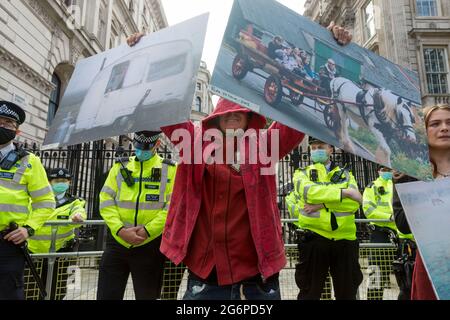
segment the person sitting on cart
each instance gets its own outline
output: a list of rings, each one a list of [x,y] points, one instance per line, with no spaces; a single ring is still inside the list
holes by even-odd
[[[328,59],[326,64],[320,67],[319,71],[320,81],[320,85],[326,95],[330,97],[331,95],[330,83],[332,79],[338,77],[338,73],[336,68],[336,64],[334,60],[330,58],[331,59]]]
[[[297,47],[295,48],[294,49],[293,54],[295,57],[297,65],[292,71],[296,74],[308,80],[312,80],[312,77],[308,75],[306,68],[305,61],[306,55],[305,57],[306,52]]]
[[[306,77],[306,74],[301,66],[299,66],[297,56],[296,57],[294,50],[296,50],[289,47],[288,48],[277,50],[277,51],[281,56],[282,54],[282,59],[275,59],[277,62],[281,64],[284,68],[293,73],[302,77]]]
[[[304,60],[301,54],[302,50],[300,48],[296,47],[293,50],[293,55],[295,56],[298,66],[303,67],[304,65]]]
[[[288,47],[283,47],[282,49],[278,49],[275,51],[276,57],[275,56],[275,61],[284,66],[288,65],[289,63],[288,61],[290,56],[292,52],[292,48]]]
[[[319,77],[317,73],[312,70],[310,63],[311,57],[308,55],[306,55],[304,62],[303,67],[305,71],[307,76],[306,77],[307,79],[316,83],[319,84]]]
[[[309,56],[305,50],[299,49],[298,48],[298,52],[296,54],[301,62],[302,63],[298,65],[302,65],[305,73],[306,73],[306,78],[311,81],[313,81],[318,78],[318,74],[313,71],[310,65],[311,57],[312,56]]]
[[[281,58],[283,57],[278,56],[277,52],[275,51],[284,49],[283,44],[283,38],[279,36],[275,36],[272,41],[268,44],[268,48],[267,52],[268,56],[272,59]]]

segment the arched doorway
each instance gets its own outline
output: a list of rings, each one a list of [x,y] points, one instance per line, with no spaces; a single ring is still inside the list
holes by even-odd
[[[61,63],[56,67],[52,76],[52,80],[51,80],[55,87],[51,93],[49,99],[49,103],[47,117],[47,126],[50,126],[59,108],[61,100],[64,94],[65,89],[66,89],[69,82],[71,76],[74,70],[74,66],[67,63]]]

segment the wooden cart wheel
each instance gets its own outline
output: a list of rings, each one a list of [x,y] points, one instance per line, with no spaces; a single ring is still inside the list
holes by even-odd
[[[234,59],[232,66],[232,71],[233,77],[239,80],[243,79],[247,74],[250,69],[250,63],[247,57],[244,56],[240,54],[238,54]]]
[[[282,86],[281,82],[279,78],[273,76],[269,76],[266,81],[265,83],[264,92],[264,98],[267,103],[272,106],[277,106],[281,101],[283,93],[282,92]]]

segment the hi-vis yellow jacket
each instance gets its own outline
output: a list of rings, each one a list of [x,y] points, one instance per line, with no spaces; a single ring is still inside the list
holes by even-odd
[[[49,217],[48,221],[54,220],[61,221],[71,222],[74,215],[80,213],[84,221],[87,217],[85,209],[85,200],[66,195],[63,199],[56,201],[57,205],[51,216]],[[52,226],[43,226],[36,231],[34,236],[28,239],[28,247],[31,252],[36,253],[47,253],[50,251],[52,234]],[[58,226],[56,233],[55,251],[58,251],[65,246],[66,243],[75,237],[74,229],[78,228],[78,225],[67,225],[65,226]]]
[[[120,171],[121,167],[121,163],[116,163],[110,171],[108,177],[100,194],[100,212],[116,241],[125,247],[129,248],[134,247],[122,239],[117,234],[122,227],[144,226],[150,237],[139,246],[146,244],[161,235],[165,224],[176,171],[176,164],[168,160],[164,160],[157,155],[146,161],[140,162],[134,157],[130,157],[124,165],[131,171],[135,183],[131,188],[127,185]]]
[[[0,169],[0,231],[8,228],[10,223],[15,222],[20,226],[27,225],[36,230],[41,227],[51,214],[55,207],[55,202],[53,193],[48,181],[45,170],[39,158],[33,154],[29,153],[20,159],[10,170]]]
[[[317,163],[296,171],[293,178],[294,191],[286,197],[286,201],[288,209],[292,217],[298,218],[298,227],[312,231],[322,236],[332,240],[356,240],[356,227],[354,219],[354,214],[358,210],[359,206],[358,202],[341,196],[341,189],[351,188],[358,189],[355,179],[350,172],[344,171],[339,182],[335,183],[331,182],[331,178],[336,174],[337,176],[341,170],[338,166],[328,172],[325,166],[321,163]],[[305,204],[324,204],[325,207],[316,212],[308,214],[304,211]],[[335,215],[338,228],[332,231],[331,223],[332,213]],[[311,179],[311,173],[314,169],[317,177],[316,182]]]
[[[380,177],[379,177],[365,188],[363,195],[363,210],[367,219],[392,219],[393,209],[392,205],[393,195],[393,184],[392,180],[386,180]],[[391,229],[398,233],[399,238],[413,239],[412,234],[402,234],[397,228],[394,221],[390,222],[382,222],[370,223],[382,227],[386,227]]]

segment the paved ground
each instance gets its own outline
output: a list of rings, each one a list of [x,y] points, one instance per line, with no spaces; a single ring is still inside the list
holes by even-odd
[[[65,300],[96,300],[96,293],[98,274],[98,270],[92,269],[81,269],[81,286],[77,287],[69,288]],[[294,279],[295,269],[284,269],[280,274],[280,283],[282,298],[284,300],[295,300],[297,296],[298,292]],[[383,300],[397,300],[398,289],[394,275],[391,273],[389,288],[385,289]],[[359,300],[366,300],[366,290],[368,279],[367,270],[363,270],[364,279],[359,289]],[[127,300],[134,300],[134,296],[132,282],[130,276],[124,299]],[[187,273],[186,271],[178,294],[178,299],[181,299],[186,289],[187,277]],[[69,284],[71,279],[69,277]]]

